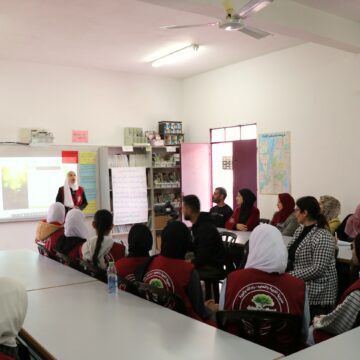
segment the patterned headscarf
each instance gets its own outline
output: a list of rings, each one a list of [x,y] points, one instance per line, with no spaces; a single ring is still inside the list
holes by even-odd
[[[320,197],[320,203],[322,206],[322,212],[323,214],[326,218],[328,222],[338,217],[340,213],[341,209],[341,206],[339,200],[331,196],[325,195],[321,196]]]

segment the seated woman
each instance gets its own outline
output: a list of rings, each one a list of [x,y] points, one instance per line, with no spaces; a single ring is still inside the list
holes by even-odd
[[[337,290],[337,274],[335,264],[335,242],[331,234],[327,228],[326,218],[321,213],[318,201],[313,196],[306,196],[297,200],[295,209],[298,222],[301,226],[296,231],[293,238],[288,245],[288,262],[287,271],[294,276],[305,281],[308,291],[311,316],[325,314],[331,311],[336,300]]]
[[[313,326],[310,328],[308,342],[307,340],[308,345],[312,345],[328,339],[333,336],[338,335],[360,325],[360,278],[355,283],[346,290],[341,297],[336,308],[332,312],[327,315],[315,317],[313,320]],[[352,245],[352,260],[355,265],[360,265],[360,234],[355,239]]]
[[[0,360],[13,360],[18,359],[16,338],[24,322],[27,310],[27,294],[25,289],[22,284],[15,280],[10,278],[0,277]]]
[[[282,193],[278,195],[278,202],[277,204],[278,210],[273,216],[270,224],[275,226],[279,229],[283,236],[292,236],[299,225],[296,219],[294,210],[295,206],[295,201],[291,195],[287,193]]]
[[[256,196],[251,190],[247,189],[240,189],[236,197],[236,201],[238,206],[233,213],[233,214],[226,223],[225,227],[229,230],[247,231],[251,231],[259,224],[260,220],[260,213],[257,207],[253,206],[256,201]]]
[[[216,304],[211,300],[206,303],[210,310],[215,312],[221,310],[258,310],[259,307],[255,299],[256,295],[263,295],[264,285],[269,289],[266,293],[269,298],[269,305],[266,310],[295,315],[302,317],[303,321],[302,332],[304,342],[308,332],[308,326],[310,318],[309,308],[304,281],[284,272],[286,270],[288,253],[281,234],[274,226],[266,224],[261,224],[251,233],[249,241],[249,251],[245,269],[239,269],[229,274],[223,285],[220,298],[220,303]]]
[[[356,209],[354,214],[350,215],[346,223],[345,230],[345,232],[349,239],[355,239],[355,238],[359,233],[360,235],[360,204],[359,204]]]
[[[161,254],[153,258],[144,273],[143,281],[152,285],[160,287],[177,294],[183,301],[187,310],[187,314],[193,318],[199,320],[209,320],[210,314],[204,306],[203,296],[199,276],[193,265],[189,262],[184,260],[191,238],[190,232],[186,225],[181,222],[175,221],[168,224],[163,230],[161,234]]]
[[[48,211],[46,220],[39,221],[36,232],[36,243],[39,243],[45,246],[45,248],[55,255],[54,249],[56,245],[59,238],[64,235],[64,226],[63,226],[65,219],[65,208],[63,204],[57,202],[50,205]]]
[[[100,268],[105,270],[107,268],[107,264],[105,260],[105,256],[110,253],[114,243],[113,239],[110,233],[113,227],[113,217],[112,213],[105,209],[101,209],[103,210],[98,210],[95,214],[93,223],[92,224],[95,230],[97,235],[88,240],[82,245],[81,250],[81,255],[82,259],[89,261],[95,266],[99,266]]]
[[[325,195],[321,196],[320,197],[320,202],[319,200],[320,208],[322,213],[325,217],[327,221],[329,229],[332,235],[334,235],[336,231],[340,224],[339,216],[341,208],[340,201],[335,198],[331,196]]]
[[[64,225],[64,235],[60,237],[55,248],[55,250],[63,254],[67,255],[70,259],[75,260],[80,256],[81,245],[85,242],[88,236],[88,230],[85,221],[85,217],[82,211],[78,209],[71,209],[67,214]]]
[[[129,281],[135,281],[135,273],[139,266],[143,264],[149,257],[149,252],[153,245],[153,241],[152,234],[150,230],[146,225],[142,224],[136,224],[131,227],[128,237],[128,256],[124,257],[117,261],[115,265],[118,273],[119,277],[125,279]]]

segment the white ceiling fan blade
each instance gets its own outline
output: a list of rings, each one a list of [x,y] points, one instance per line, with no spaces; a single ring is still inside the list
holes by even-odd
[[[270,35],[273,35],[270,33],[265,31],[254,27],[246,26],[244,28],[237,30],[243,33],[256,39],[261,39]]]
[[[218,24],[218,22],[214,22],[212,23],[198,24],[180,25],[174,25],[159,27],[162,29],[168,30],[179,29],[192,28],[199,27],[203,27],[210,26],[208,27],[217,26]]]
[[[258,12],[273,2],[273,0],[249,0],[237,13],[237,14],[240,18],[244,19],[249,17],[253,14]]]

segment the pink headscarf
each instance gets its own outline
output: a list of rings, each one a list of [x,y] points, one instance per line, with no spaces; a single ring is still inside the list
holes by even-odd
[[[349,217],[346,223],[345,229],[345,233],[351,238],[355,238],[360,232],[360,203],[356,208],[355,213]]]

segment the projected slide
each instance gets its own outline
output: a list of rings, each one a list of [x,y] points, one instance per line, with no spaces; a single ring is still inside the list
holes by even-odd
[[[61,157],[27,157],[17,158],[13,157],[11,158],[0,158],[0,220],[23,218],[41,217],[45,215],[48,207],[55,199],[59,187],[64,184],[66,173],[71,170],[77,171],[77,164],[63,164]]]

